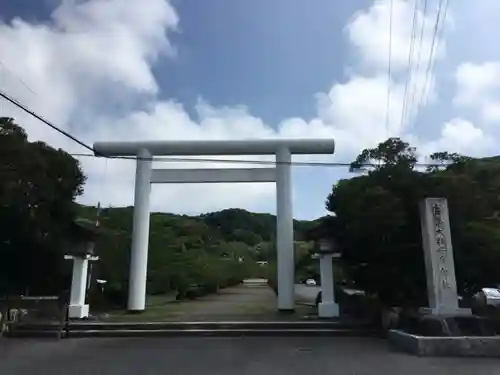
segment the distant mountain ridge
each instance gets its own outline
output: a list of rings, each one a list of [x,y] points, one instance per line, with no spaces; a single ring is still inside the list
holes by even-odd
[[[232,208],[193,216],[178,214],[155,212],[151,213],[151,230],[153,231],[157,223],[164,225],[170,224],[174,228],[188,227],[201,229],[203,225],[207,227],[203,232],[207,229],[211,230],[214,235],[227,242],[242,242],[252,246],[260,242],[270,242],[275,240],[276,232],[276,216],[268,213],[256,213],[237,208]],[[117,223],[123,229],[132,230],[133,206],[102,208],[100,222],[105,227],[108,223],[112,229]],[[304,233],[310,228],[314,226],[318,219],[310,221],[304,220],[294,220],[295,239],[300,240],[304,238]],[[80,215],[86,219],[92,220],[96,217],[97,207],[81,205]]]

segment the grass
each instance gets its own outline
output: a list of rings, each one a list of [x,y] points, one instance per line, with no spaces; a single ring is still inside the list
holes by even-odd
[[[176,301],[176,293],[174,292],[172,293],[157,295],[151,295],[147,296],[146,304],[147,308],[164,306],[168,304],[175,303]]]

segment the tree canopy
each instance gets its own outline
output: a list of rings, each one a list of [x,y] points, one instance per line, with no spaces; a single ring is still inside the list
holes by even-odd
[[[2,117],[0,121],[0,192],[0,251],[2,259],[0,263],[0,284],[2,289],[11,288],[24,293],[29,290],[35,293],[39,290],[57,290],[62,284],[64,276],[63,256],[67,231],[75,216],[77,207],[73,200],[82,193],[85,179],[77,160],[61,149],[55,149],[42,142],[30,142],[25,131],[10,118]]]
[[[327,209],[336,214],[336,234],[343,247],[343,259],[347,263],[358,286],[377,295],[388,303],[399,303],[410,300],[423,306],[426,302],[425,273],[418,203],[425,197],[444,197],[448,199],[452,239],[459,292],[468,295],[481,287],[500,284],[500,252],[498,248],[500,233],[498,218],[500,189],[500,160],[495,158],[485,159],[476,159],[440,151],[430,156],[435,164],[422,171],[417,168],[418,153],[416,149],[398,138],[391,138],[372,149],[363,150],[351,166],[351,170],[366,170],[366,174],[346,180],[342,180],[335,184],[326,202]]]

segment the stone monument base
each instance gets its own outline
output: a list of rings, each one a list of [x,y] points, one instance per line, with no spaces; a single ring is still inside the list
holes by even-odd
[[[500,336],[486,336],[436,337],[428,337],[416,335],[397,330],[390,330],[388,334],[389,344],[396,349],[420,356],[441,356],[464,357],[500,357]]]
[[[471,309],[467,308],[462,308],[454,307],[452,308],[443,306],[438,308],[424,307],[419,308],[419,312],[422,314],[429,315],[437,315],[458,316],[465,316],[472,315],[472,313]]]

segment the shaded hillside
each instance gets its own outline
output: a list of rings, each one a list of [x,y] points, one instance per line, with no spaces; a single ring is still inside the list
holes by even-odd
[[[241,209],[228,209],[220,211],[204,214],[198,217],[212,229],[219,232],[226,241],[237,241],[246,243],[250,245],[255,245],[262,242],[271,242],[275,240],[276,232],[276,216],[265,213],[254,213]],[[299,240],[303,238],[303,234],[310,226],[310,222],[294,220],[295,238]]]

